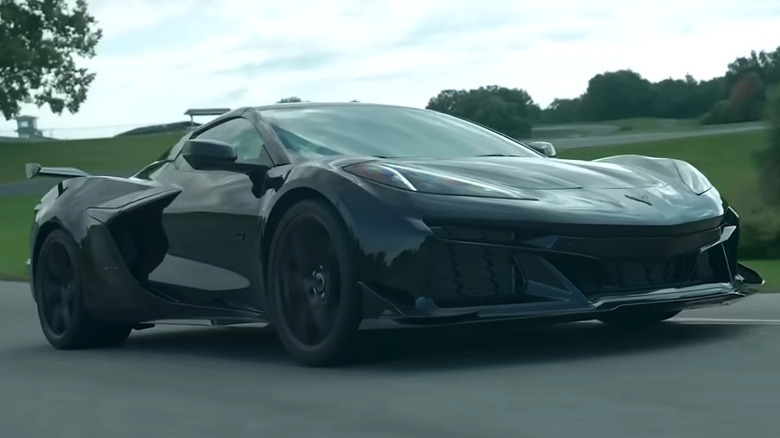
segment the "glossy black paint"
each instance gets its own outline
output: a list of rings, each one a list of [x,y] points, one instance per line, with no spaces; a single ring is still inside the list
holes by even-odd
[[[760,275],[736,262],[740,220],[714,187],[697,196],[667,160],[638,156],[617,156],[591,162],[549,158],[535,152],[529,157],[490,157],[450,159],[417,159],[335,156],[294,163],[262,114],[263,107],[234,110],[184,136],[165,156],[128,179],[89,175],[65,180],[43,197],[36,209],[31,235],[31,269],[35,270],[38,250],[47,233],[56,228],[67,230],[78,243],[85,287],[85,305],[95,316],[106,320],[138,323],[165,319],[264,320],[267,255],[277,222],[285,210],[304,198],[324,198],[338,211],[350,232],[359,268],[365,318],[387,318],[408,323],[454,323],[479,319],[544,318],[551,320],[593,319],[600,312],[635,306],[675,309],[723,303],[749,295],[763,282]],[[235,167],[195,169],[186,152],[203,151],[203,143],[187,142],[231,119],[250,124],[264,144],[264,161]],[[424,185],[424,175],[435,175],[429,193],[401,189],[357,176],[344,168],[369,162],[403,169]],[[436,178],[477,182],[488,194],[475,196],[441,184]],[[301,104],[305,108],[328,104]]]

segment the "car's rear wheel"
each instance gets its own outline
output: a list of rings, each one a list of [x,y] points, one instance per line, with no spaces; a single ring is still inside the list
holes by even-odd
[[[679,310],[675,311],[628,311],[611,313],[600,316],[598,320],[606,324],[618,327],[627,328],[640,328],[654,325],[674,317],[681,312]]]
[[[361,317],[361,298],[357,288],[356,265],[347,230],[340,217],[327,203],[317,200],[305,200],[290,208],[281,219],[272,242],[269,255],[267,299],[270,318],[284,346],[294,358],[305,365],[316,366],[332,365],[346,361],[354,354],[353,347]]]
[[[89,315],[83,304],[81,273],[76,255],[76,245],[70,236],[61,230],[55,230],[47,236],[36,258],[34,287],[39,320],[44,336],[51,345],[59,349],[74,349],[115,346],[123,343],[128,337],[132,329],[131,325],[102,322]]]

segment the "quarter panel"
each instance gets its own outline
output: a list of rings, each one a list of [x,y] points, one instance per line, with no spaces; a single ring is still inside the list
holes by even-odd
[[[36,247],[39,229],[46,223],[55,223],[64,229],[79,243],[85,238],[88,228],[89,219],[86,213],[89,208],[103,206],[110,208],[117,209],[134,202],[146,196],[150,196],[167,189],[155,183],[142,180],[97,176],[92,176],[85,178],[78,178],[63,181],[49,191],[35,208],[35,216],[31,239],[31,251]]]
[[[137,293],[144,293],[138,286],[138,281],[144,279],[127,264],[128,260],[117,250],[121,263],[111,262],[112,258],[104,258],[95,253],[95,245],[106,247],[116,247],[116,235],[111,233],[110,226],[147,207],[164,206],[178,194],[178,190],[148,181],[107,177],[90,177],[64,181],[44,196],[35,211],[35,219],[31,233],[31,267],[34,273],[37,261],[35,252],[42,238],[41,230],[51,229],[51,223],[63,229],[75,240],[78,249],[77,255],[85,288],[84,293],[85,305],[92,310],[101,303],[111,302],[116,309],[123,306],[122,295],[132,289]],[[99,278],[112,274],[132,278],[129,284],[109,289],[100,288],[97,284]],[[148,216],[148,224],[153,226],[160,216]],[[142,261],[149,264],[157,261],[152,257],[144,257]],[[95,229],[100,229],[104,232],[95,233]],[[135,309],[138,313],[143,309]]]

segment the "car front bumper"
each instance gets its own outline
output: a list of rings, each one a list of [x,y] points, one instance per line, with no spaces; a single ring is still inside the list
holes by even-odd
[[[742,264],[738,265],[739,272],[731,283],[714,283],[678,288],[661,289],[649,292],[601,297],[596,301],[582,300],[571,300],[556,302],[531,303],[445,308],[437,306],[432,300],[420,296],[412,306],[389,298],[384,294],[379,293],[362,284],[365,311],[379,319],[388,319],[407,324],[430,325],[477,321],[510,320],[514,319],[570,321],[596,319],[601,313],[629,310],[644,311],[676,311],[695,308],[729,304],[758,292],[764,281],[756,272]]]
[[[407,255],[398,256],[382,276],[366,276],[361,284],[364,295],[363,317],[395,320],[406,323],[431,324],[476,320],[513,319],[539,319],[583,320],[596,318],[602,313],[628,310],[669,311],[729,303],[755,293],[764,282],[758,273],[736,261],[739,236],[739,218],[730,210],[726,217],[682,225],[664,231],[654,227],[621,230],[615,227],[553,232],[518,229],[502,234],[502,230],[472,227],[430,227],[434,234]]]

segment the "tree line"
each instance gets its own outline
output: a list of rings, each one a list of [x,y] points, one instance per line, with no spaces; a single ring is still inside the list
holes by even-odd
[[[468,90],[444,90],[428,101],[427,108],[466,118],[522,138],[530,136],[532,125],[539,123],[552,124],[578,122],[595,122],[636,117],[653,117],[675,119],[699,118],[702,124],[717,124],[762,120],[766,115],[766,105],[769,89],[780,83],[780,46],[773,51],[751,51],[749,56],[740,57],[729,63],[723,75],[707,80],[698,80],[688,74],[682,79],[669,78],[655,82],[649,81],[631,69],[603,72],[591,78],[584,93],[574,98],[556,98],[543,110],[524,89],[489,86]]]
[[[600,73],[589,80],[587,90],[579,97],[568,99],[556,99],[542,111],[539,121],[547,123],[561,123],[583,121],[600,121],[631,117],[688,118],[699,118],[703,124],[714,124],[753,121],[762,119],[765,115],[768,88],[780,83],[780,46],[773,51],[751,51],[749,56],[739,57],[729,64],[723,75],[707,80],[697,80],[689,74],[683,79],[669,78],[653,83],[631,69]]]

